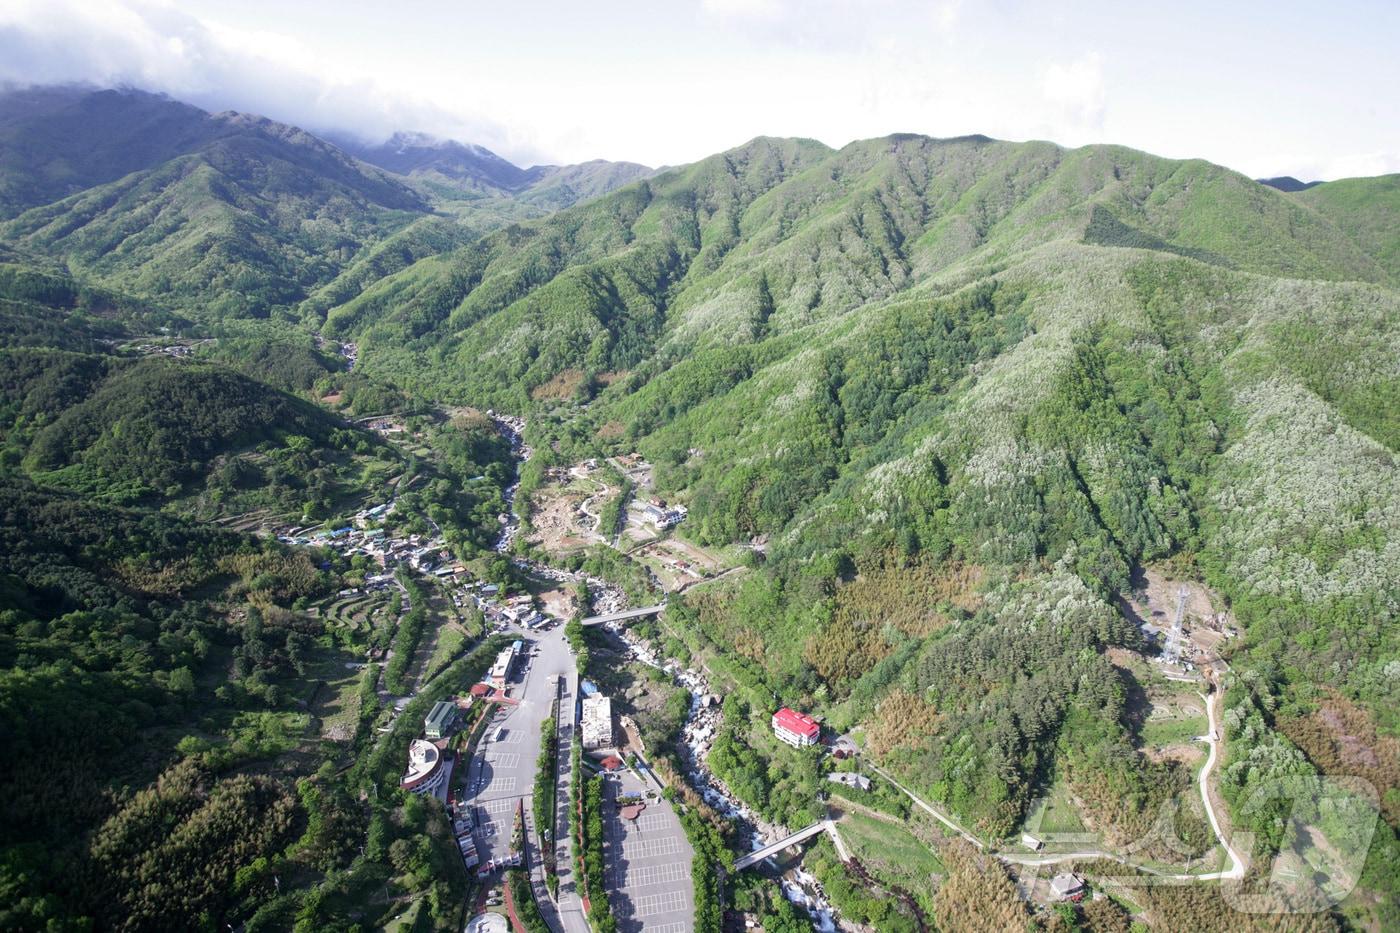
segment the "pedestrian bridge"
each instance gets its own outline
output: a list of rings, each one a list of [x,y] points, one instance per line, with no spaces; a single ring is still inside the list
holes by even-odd
[[[837,833],[834,824],[829,820],[821,820],[791,834],[785,838],[754,851],[736,860],[733,868],[738,871],[752,866],[774,855],[791,846],[806,840],[822,832],[830,833],[843,859],[847,858],[844,846]]]
[[[580,623],[585,626],[595,626],[613,622],[619,622],[658,614],[666,608],[665,602],[652,606],[584,618]]]

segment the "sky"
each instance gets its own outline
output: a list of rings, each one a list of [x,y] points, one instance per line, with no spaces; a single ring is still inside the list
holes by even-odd
[[[485,146],[522,165],[606,158],[660,166],[691,162],[761,135],[813,137],[833,146],[899,131],[949,137],[976,132],[1007,140],[1046,139],[1069,146],[1111,141],[1173,158],[1204,158],[1256,177],[1290,174],[1306,180],[1400,172],[1400,0],[1159,3],[989,0],[599,0],[570,2],[446,0],[0,0],[0,81],[15,84],[81,82],[159,91],[209,109],[253,111],[318,132],[349,132],[374,142],[397,130],[415,130]]]

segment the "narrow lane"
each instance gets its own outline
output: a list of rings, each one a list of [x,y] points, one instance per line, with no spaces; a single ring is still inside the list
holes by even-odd
[[[1199,694],[1206,705],[1209,732],[1198,739],[1208,742],[1209,750],[1208,758],[1198,775],[1198,788],[1211,826],[1218,843],[1224,850],[1230,862],[1229,868],[1221,871],[1196,874],[1166,872],[1136,863],[1120,854],[1100,849],[1088,849],[1071,853],[1037,856],[992,852],[997,858],[1009,864],[1031,867],[1047,866],[1080,860],[1097,859],[1111,860],[1147,874],[1178,881],[1198,882],[1242,879],[1248,865],[1224,836],[1218,816],[1209,791],[1209,779],[1220,755],[1221,734],[1218,722],[1218,705],[1223,691],[1217,689],[1209,696]],[[866,765],[906,795],[916,805],[979,849],[988,849],[985,843],[932,805],[922,799],[884,770],[866,759]]]

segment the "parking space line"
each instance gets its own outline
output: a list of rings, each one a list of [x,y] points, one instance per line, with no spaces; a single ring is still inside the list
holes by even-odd
[[[635,823],[635,827],[624,822],[620,824],[625,828],[634,829],[638,832],[646,832],[671,828],[671,824],[666,818],[666,814],[662,813],[643,814]]]
[[[687,933],[690,929],[690,925],[683,921],[653,927],[651,933]]]
[[[481,802],[477,805],[487,813],[492,814],[499,814],[509,812],[515,809],[519,802],[519,798],[509,797],[497,798]]]
[[[640,839],[629,843],[626,847],[626,855],[647,858],[674,854],[680,851],[681,846],[679,840],[673,836],[651,839]]]
[[[642,917],[682,910],[687,906],[685,894],[678,891],[667,891],[638,898],[636,916]]]
[[[690,866],[676,862],[666,864],[641,866],[628,872],[624,886],[629,889],[646,887],[657,884],[670,883],[683,879],[689,870]]]

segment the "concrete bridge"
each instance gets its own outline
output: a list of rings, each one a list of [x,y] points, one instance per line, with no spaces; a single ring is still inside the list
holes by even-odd
[[[580,623],[585,626],[595,626],[613,622],[619,622],[658,614],[666,608],[665,602],[657,605],[584,618]]]
[[[789,847],[823,832],[830,834],[843,861],[849,860],[849,856],[833,822],[829,820],[820,820],[780,840],[748,854],[736,860],[733,868],[738,871],[752,866],[776,854]]]

